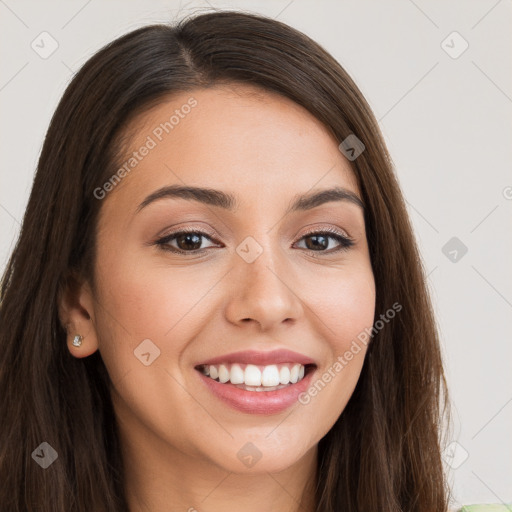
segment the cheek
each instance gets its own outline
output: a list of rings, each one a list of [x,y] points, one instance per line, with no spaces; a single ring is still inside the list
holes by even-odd
[[[328,306],[328,318],[333,332],[331,337],[333,346],[335,344],[338,352],[345,349],[346,343],[354,339],[366,328],[371,326],[374,320],[375,308],[375,294],[373,285],[366,280],[356,281],[350,281],[333,290],[330,298],[330,302]]]
[[[216,310],[211,301],[216,300],[215,285],[221,276],[213,272],[202,271],[200,275],[191,267],[171,267],[160,264],[144,264],[144,257],[134,251],[130,254],[110,250],[98,255],[97,271],[99,299],[96,320],[101,355],[114,382],[118,381],[130,372],[132,377],[138,374],[145,362],[156,361],[150,366],[164,368],[170,372],[178,372],[183,353],[189,341],[199,334],[209,313]],[[149,356],[140,357],[149,352]],[[114,259],[111,254],[118,254]]]
[[[375,312],[375,286],[373,274],[369,264],[361,263],[324,275],[320,275],[307,286],[304,282],[302,289],[307,290],[308,296],[305,300],[311,307],[318,318],[316,325],[328,342],[333,356],[344,352],[351,342],[366,328],[372,326]]]
[[[134,341],[152,337],[161,340],[174,329],[190,310],[194,303],[200,299],[204,286],[199,286],[194,281],[194,274],[184,269],[171,269],[156,265],[145,265],[144,257],[125,255],[114,260],[105,258],[97,273],[101,277],[100,292],[104,302],[105,311],[101,311],[114,319],[118,325]]]
[[[99,338],[99,350],[113,384],[113,398],[117,415],[132,423],[134,415],[163,438],[169,435],[169,431],[176,431],[175,442],[182,434],[182,421],[175,411],[195,407],[181,375],[179,365],[188,341],[198,327],[193,308],[213,282],[206,287],[193,286],[193,273],[153,266],[144,266],[142,257],[137,261],[127,255],[114,259],[106,256],[97,268],[99,301],[96,326]]]
[[[317,319],[315,323],[316,330],[326,340],[328,349],[324,364],[317,371],[308,390],[299,398],[299,402],[316,417],[322,414],[322,426],[326,432],[343,411],[355,388],[363,365],[375,313],[375,287],[373,275],[370,266],[363,265],[359,267],[353,266],[350,271],[341,269],[336,279],[332,273],[329,279],[318,280],[315,284],[323,286],[321,291],[311,287],[309,301]]]

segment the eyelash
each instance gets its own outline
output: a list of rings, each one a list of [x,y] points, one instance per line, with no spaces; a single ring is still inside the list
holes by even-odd
[[[157,240],[154,244],[160,247],[162,250],[185,255],[195,255],[204,253],[207,249],[207,248],[188,251],[169,246],[169,242],[184,234],[196,234],[206,238],[213,242],[216,242],[210,234],[194,228],[186,229],[186,228],[167,235]],[[309,232],[303,235],[299,240],[300,241],[305,238],[314,235],[327,235],[340,243],[338,248],[325,251],[317,251],[309,250],[314,257],[319,257],[319,254],[313,254],[317,252],[329,255],[350,249],[355,243],[354,239],[342,234],[338,231],[332,228],[327,228],[322,230]]]

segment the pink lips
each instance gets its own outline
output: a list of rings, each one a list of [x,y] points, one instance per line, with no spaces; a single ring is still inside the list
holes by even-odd
[[[315,370],[307,367],[305,377],[295,384],[291,384],[279,390],[258,392],[241,389],[230,383],[221,383],[205,375],[198,371],[198,376],[210,391],[225,403],[242,412],[254,414],[269,415],[281,412],[298,402],[298,396],[309,388]],[[269,352],[245,351],[228,354],[210,359],[199,364],[196,368],[206,365],[245,363],[257,365],[266,365],[284,363],[298,363],[304,365],[315,365],[314,360],[301,354],[284,349]]]
[[[230,383],[221,383],[206,376],[198,372],[198,375],[211,392],[230,406],[242,412],[254,414],[275,414],[283,411],[292,405],[297,404],[299,395],[307,390],[310,385],[314,371],[310,371],[301,381],[278,390],[272,391],[248,391],[239,388]]]
[[[305,366],[309,364],[315,364],[314,360],[299,353],[284,349],[269,351],[265,352],[261,351],[242,351],[223,355],[198,363],[201,365],[208,365],[240,363],[245,363],[257,365],[267,365],[283,363],[298,363]]]

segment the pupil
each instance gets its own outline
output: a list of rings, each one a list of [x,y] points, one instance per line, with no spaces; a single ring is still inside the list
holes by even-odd
[[[311,236],[306,238],[306,245],[307,245],[309,249],[314,249],[320,247],[324,248],[328,247],[328,237],[327,237],[323,235],[313,235]],[[316,240],[312,243],[308,243],[308,240]],[[320,244],[319,242],[318,244],[317,240],[321,240]]]
[[[183,234],[185,235],[180,235],[177,240],[178,245],[182,249],[189,249],[193,250],[198,249],[201,244],[201,237],[196,234]],[[185,245],[186,246],[182,247],[183,244],[179,243],[184,240],[185,240]]]

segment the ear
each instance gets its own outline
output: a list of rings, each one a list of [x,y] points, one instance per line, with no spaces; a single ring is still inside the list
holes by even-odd
[[[94,314],[94,296],[89,283],[85,280],[76,277],[76,275],[70,275],[67,279],[65,284],[60,290],[58,296],[58,310],[60,322],[66,331],[67,343],[68,349],[73,356],[79,358],[87,357],[95,352],[98,348],[98,339],[95,325]],[[82,342],[81,346],[74,346],[72,342],[76,335],[82,335]]]

